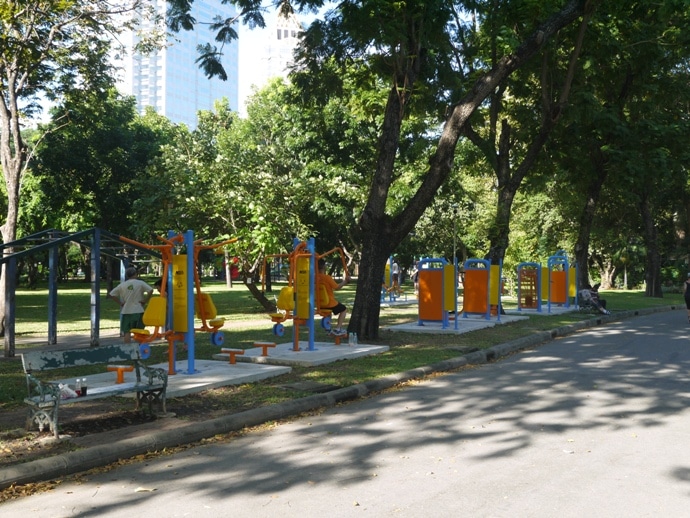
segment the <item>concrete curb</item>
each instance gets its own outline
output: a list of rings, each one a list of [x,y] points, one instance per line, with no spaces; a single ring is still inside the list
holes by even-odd
[[[681,306],[663,306],[665,307],[619,312],[607,316],[603,315],[548,331],[540,332],[483,350],[429,365],[328,392],[226,416],[207,421],[191,423],[182,427],[101,445],[4,468],[0,472],[0,490],[15,484],[19,485],[47,480],[88,470],[149,452],[191,443],[220,434],[224,434],[302,413],[332,406],[390,388],[400,383],[421,378],[435,372],[453,371],[466,365],[488,363],[517,351],[538,345],[583,329],[595,327],[611,322],[648,314],[685,308]]]

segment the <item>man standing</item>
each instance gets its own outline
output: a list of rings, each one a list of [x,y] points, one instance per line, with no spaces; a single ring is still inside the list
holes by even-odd
[[[138,272],[136,268],[132,267],[128,267],[125,271],[125,281],[121,283],[108,294],[108,298],[113,300],[119,304],[121,308],[120,331],[124,338],[125,343],[131,343],[131,329],[139,329],[144,328],[143,318],[144,307],[148,302],[153,294],[154,288],[138,278]]]

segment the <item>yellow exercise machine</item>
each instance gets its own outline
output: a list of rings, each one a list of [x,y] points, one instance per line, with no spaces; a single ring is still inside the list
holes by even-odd
[[[348,275],[344,252],[339,248],[335,248],[321,255],[316,254],[314,247],[314,238],[307,241],[294,240],[293,251],[289,254],[278,254],[265,256],[263,271],[266,271],[266,261],[272,258],[286,258],[289,264],[288,285],[282,288],[276,300],[276,312],[269,314],[273,325],[273,334],[277,336],[284,336],[284,321],[293,320],[293,350],[300,350],[299,344],[300,326],[306,326],[309,332],[309,350],[314,350],[314,322],[315,314],[323,317],[321,321],[322,328],[330,332],[331,328],[331,310],[321,307],[326,297],[325,287],[316,283],[317,261],[332,254],[339,253],[343,264],[344,275]],[[340,336],[335,336],[335,344],[340,345]],[[262,289],[265,289],[265,278],[262,278]]]

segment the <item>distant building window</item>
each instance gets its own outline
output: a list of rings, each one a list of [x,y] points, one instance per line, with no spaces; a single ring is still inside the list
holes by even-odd
[[[280,40],[281,40],[282,33],[281,29],[278,29],[277,32],[277,39]]]
[[[291,32],[291,37],[294,38],[296,37],[296,32],[297,31],[293,30]]]
[[[288,29],[284,29],[284,37],[287,38],[288,38],[288,33],[289,33]]]

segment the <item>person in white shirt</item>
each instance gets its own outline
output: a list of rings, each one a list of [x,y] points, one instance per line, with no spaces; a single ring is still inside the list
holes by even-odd
[[[128,267],[125,272],[125,276],[126,280],[121,283],[108,294],[108,298],[118,303],[121,308],[120,331],[125,343],[131,343],[131,329],[139,329],[144,328],[143,320],[144,308],[153,294],[154,288],[138,278],[138,273],[137,269],[133,267]]]

